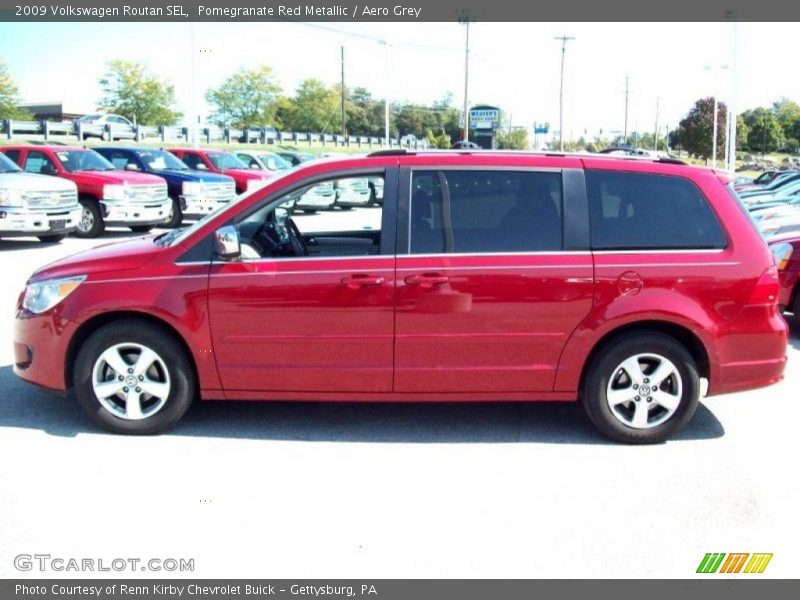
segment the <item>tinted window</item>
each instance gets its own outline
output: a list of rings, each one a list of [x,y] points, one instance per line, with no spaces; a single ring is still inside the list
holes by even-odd
[[[188,153],[183,156],[182,160],[186,165],[192,169],[197,169],[199,165],[203,165],[199,168],[208,170],[207,168],[199,156],[191,153]]]
[[[27,156],[25,167],[26,172],[38,174],[47,174],[54,173],[56,169],[55,166],[49,158],[42,153],[37,151],[30,151]]]
[[[9,159],[18,165],[19,164],[20,152],[19,150],[6,150],[5,155]],[[9,168],[5,165],[2,165],[3,168]]]
[[[586,171],[590,211],[592,247],[596,249],[709,249],[726,247],[726,238],[718,221],[703,195],[693,183],[682,177],[602,171]]]
[[[434,253],[521,252],[560,250],[562,246],[561,191],[561,173],[551,172],[454,170],[450,171],[420,171],[413,174],[410,213],[410,252],[414,254]]]

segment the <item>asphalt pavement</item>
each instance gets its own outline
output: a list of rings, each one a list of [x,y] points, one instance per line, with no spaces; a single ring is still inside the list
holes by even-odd
[[[458,577],[692,577],[705,552],[769,552],[775,555],[762,577],[796,577],[799,563],[800,477],[794,461],[800,420],[800,327],[794,323],[785,381],[763,390],[704,399],[688,429],[666,444],[647,447],[618,446],[597,435],[577,404],[375,404],[198,402],[173,431],[155,437],[127,437],[101,432],[84,417],[73,398],[57,396],[22,382],[12,374],[11,332],[15,300],[33,269],[49,261],[98,244],[133,236],[119,229],[97,240],[66,239],[61,245],[44,245],[32,240],[0,240],[3,281],[0,300],[0,577],[121,576],[132,572],[18,571],[14,558],[21,554],[45,554],[66,559],[194,559],[194,572],[143,572],[147,576],[298,578]]]

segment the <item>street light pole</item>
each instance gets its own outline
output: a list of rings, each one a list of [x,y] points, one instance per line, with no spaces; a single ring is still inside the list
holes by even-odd
[[[468,92],[469,70],[469,34],[470,22],[468,18],[463,21],[466,28],[465,51],[465,68],[464,91],[464,103],[463,108],[464,124],[462,140],[467,141],[469,132]]]
[[[559,110],[559,150],[563,152],[563,95],[564,73],[566,43],[576,38],[569,36],[563,35],[553,38],[556,40],[561,40],[562,44],[561,49],[561,60],[560,83]]]

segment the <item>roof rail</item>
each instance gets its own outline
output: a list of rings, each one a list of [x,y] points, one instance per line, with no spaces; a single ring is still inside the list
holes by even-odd
[[[411,153],[406,149],[401,148],[399,149],[386,149],[378,150],[368,154],[367,156],[372,157],[391,156],[407,155]]]
[[[662,157],[657,158],[657,162],[669,164],[687,165],[688,163],[680,159],[672,157]]]

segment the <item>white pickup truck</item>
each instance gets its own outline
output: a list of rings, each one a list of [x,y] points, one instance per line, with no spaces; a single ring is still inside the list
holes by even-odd
[[[79,204],[76,184],[68,180],[23,172],[12,160],[0,152],[0,238],[10,237],[37,236],[42,242],[51,243],[59,242],[76,227],[81,217],[82,210]]]

